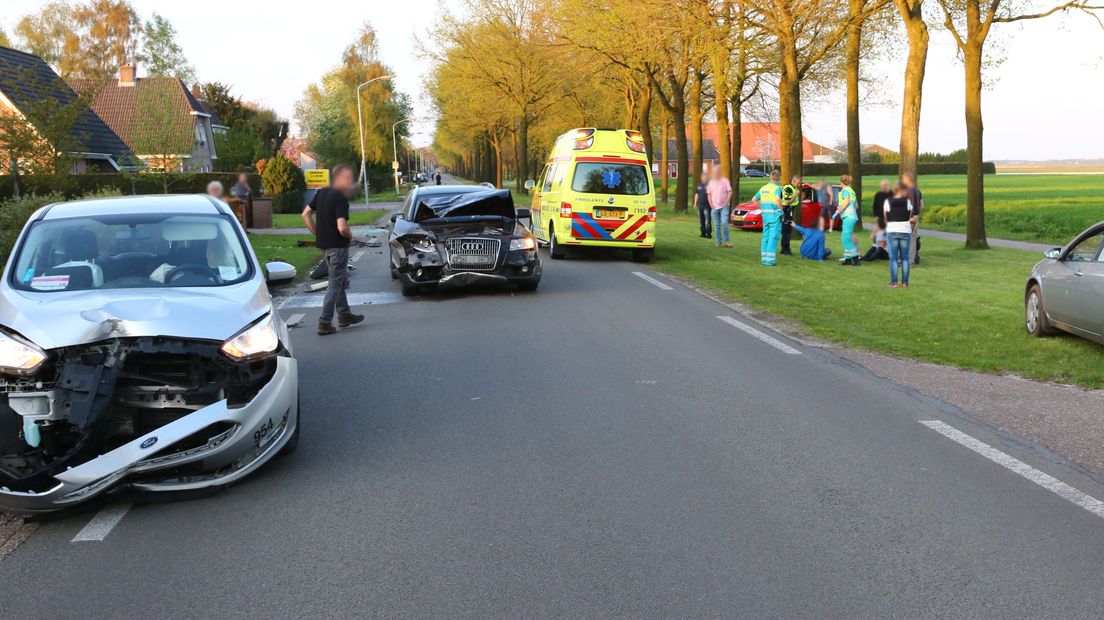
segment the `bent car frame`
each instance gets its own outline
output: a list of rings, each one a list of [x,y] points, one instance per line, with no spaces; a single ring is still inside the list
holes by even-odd
[[[299,433],[298,376],[285,325],[273,306],[266,282],[293,280],[295,268],[279,262],[260,267],[240,225],[224,203],[204,196],[142,197],[87,200],[46,206],[31,217],[19,237],[0,282],[0,509],[34,513],[63,509],[124,486],[146,491],[191,491],[228,485],[251,473],[277,453],[295,450]]]

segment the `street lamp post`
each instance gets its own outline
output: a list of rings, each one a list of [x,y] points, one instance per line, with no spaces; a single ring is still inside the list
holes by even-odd
[[[369,201],[368,182],[366,172],[366,154],[364,140],[363,122],[362,117],[361,90],[366,86],[374,82],[381,80],[389,80],[395,77],[394,73],[371,79],[359,85],[356,90],[358,117],[358,122],[359,136],[361,155],[361,167],[360,171],[365,197],[366,205]]]
[[[397,167],[398,162],[397,153],[397,141],[396,132],[397,126],[403,123],[410,122],[416,120],[412,117],[408,117],[400,120],[393,124],[392,133],[393,131],[393,172],[396,194],[399,194],[399,171]]]

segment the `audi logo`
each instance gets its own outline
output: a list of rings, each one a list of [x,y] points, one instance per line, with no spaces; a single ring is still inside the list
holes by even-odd
[[[463,251],[484,251],[484,244],[480,242],[463,242],[460,249]]]

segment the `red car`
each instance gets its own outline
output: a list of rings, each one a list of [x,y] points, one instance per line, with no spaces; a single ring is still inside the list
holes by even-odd
[[[733,227],[745,230],[762,230],[762,219],[760,209],[753,201],[748,201],[735,207],[731,213],[730,222]],[[818,218],[821,212],[821,205],[816,199],[816,192],[811,185],[806,184],[802,186],[802,198],[800,219],[795,217],[795,223],[807,227],[816,227]],[[839,186],[832,186],[833,197],[838,194]]]

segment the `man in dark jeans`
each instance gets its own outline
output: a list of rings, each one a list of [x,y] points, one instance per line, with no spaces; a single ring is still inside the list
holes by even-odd
[[[302,212],[302,219],[316,239],[316,246],[324,252],[328,267],[328,283],[317,331],[318,335],[329,335],[337,332],[332,322],[336,309],[338,325],[343,328],[362,322],[365,316],[352,313],[347,300],[349,249],[352,233],[348,223],[350,206],[349,201],[355,186],[353,171],[349,165],[341,164],[332,169],[331,186],[318,191]]]
[[[709,181],[709,174],[703,173],[695,190],[695,205],[699,214],[699,219],[700,237],[707,239],[711,239],[713,235],[712,230],[712,226],[711,209],[708,198],[707,186]]]

